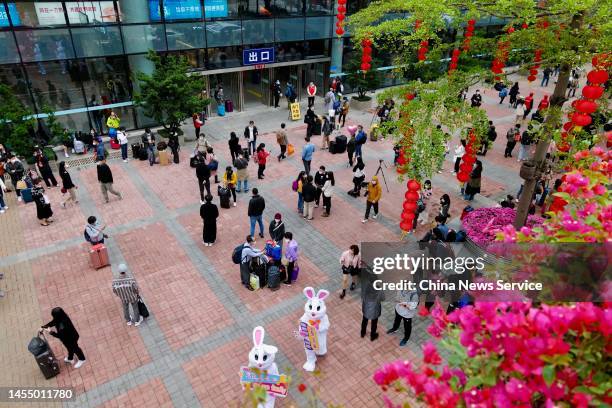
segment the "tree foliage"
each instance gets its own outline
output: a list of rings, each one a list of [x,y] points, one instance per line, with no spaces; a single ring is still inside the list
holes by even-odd
[[[33,128],[35,121],[32,116],[32,112],[16,97],[12,89],[4,84],[0,84],[0,112],[2,112],[2,118],[0,121],[0,143],[5,145],[19,156],[28,156],[32,153],[34,144],[33,135]]]
[[[355,59],[350,60],[346,65],[345,69],[348,73],[347,77],[347,81],[353,89],[357,91],[359,100],[365,100],[367,92],[372,91],[378,88],[380,84],[380,74],[375,68],[380,65],[380,59],[373,58],[370,70],[364,73],[360,68],[359,61]]]
[[[205,79],[198,75],[188,76],[189,63],[186,58],[175,56],[159,56],[153,51],[149,51],[147,58],[155,65],[152,75],[141,72],[136,75],[137,79],[140,83],[140,92],[133,96],[136,104],[144,109],[144,113],[155,120],[171,133],[177,131],[181,122],[190,117],[195,112],[201,112],[210,101],[202,96],[201,92],[205,85]]]

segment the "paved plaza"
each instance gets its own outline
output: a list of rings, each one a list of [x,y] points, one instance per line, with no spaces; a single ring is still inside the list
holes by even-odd
[[[380,339],[360,338],[361,304],[358,289],[339,300],[342,273],[337,259],[351,244],[369,241],[398,241],[401,237],[399,222],[406,186],[398,181],[393,166],[392,140],[365,143],[364,152],[367,179],[375,173],[380,158],[389,166],[384,169],[389,192],[384,185],[379,218],[362,225],[366,198],[353,198],[345,193],[353,186],[346,154],[334,155],[319,149],[321,136],[312,137],[317,147],[311,168],[323,165],[334,172],[336,181],[330,218],[321,218],[322,208],[315,209],[315,220],[307,222],[296,213],[297,197],[290,185],[302,168],[301,156],[306,124],[287,120],[287,109],[262,109],[255,112],[234,113],[222,118],[211,118],[203,128],[220,159],[220,170],[230,163],[227,141],[231,130],[240,136],[249,120],[255,120],[260,132],[259,140],[272,152],[263,180],[257,180],[255,164],[249,165],[251,187],[258,187],[266,202],[264,218],[265,228],[278,211],[300,246],[300,272],[298,282],[274,292],[266,288],[252,293],[241,286],[238,266],[231,263],[231,251],[249,232],[247,209],[250,194],[239,193],[238,206],[220,210],[217,240],[212,248],[202,245],[202,222],[199,216],[199,193],[194,169],[188,166],[193,143],[182,147],[180,165],[150,167],[146,161],[109,160],[117,189],[125,198],[104,204],[93,164],[69,169],[78,190],[80,205],[62,209],[60,188],[48,189],[56,221],[46,228],[37,223],[34,204],[17,203],[14,194],[7,194],[9,210],[0,217],[0,273],[5,273],[0,288],[7,293],[0,300],[0,386],[67,386],[75,388],[78,397],[66,407],[236,407],[244,402],[237,371],[247,364],[254,326],[261,325],[266,329],[265,343],[278,346],[277,361],[281,372],[287,372],[316,392],[314,403],[361,407],[382,407],[381,393],[371,378],[377,366],[396,359],[418,360],[421,344],[428,339],[426,317],[415,317],[411,339],[406,347],[398,347],[400,336],[384,334],[394,318],[393,299],[385,303],[379,325]],[[497,91],[486,89],[483,106],[497,127],[498,139],[483,160],[482,194],[477,196],[472,206],[491,206],[520,187],[517,160],[503,158],[506,130],[514,124],[514,110],[498,103]],[[81,336],[80,343],[88,363],[78,370],[64,363],[65,349],[55,338],[50,343],[62,366],[59,376],[45,381],[26,345],[40,326],[50,320],[50,310],[59,305],[69,314]],[[307,285],[332,291],[326,305],[331,325],[328,338],[328,355],[318,360],[319,375],[305,373],[301,368],[305,358],[301,341],[294,334],[306,300],[301,290]],[[139,327],[127,327],[123,318],[120,301],[111,291],[111,281],[119,263],[125,263],[137,280],[152,315]],[[108,225],[108,248],[112,266],[94,271],[88,264],[87,245],[83,239],[83,229],[89,215],[95,215]],[[457,225],[460,212],[466,204],[458,195],[459,187],[448,159],[442,173],[432,178],[434,195],[429,203],[436,203],[443,192],[451,195],[451,225]],[[273,132],[282,121],[287,121],[289,140],[296,148],[295,155],[279,163],[274,156],[280,152]],[[277,401],[278,407],[307,406],[310,394],[298,392],[294,384],[287,399]],[[347,123],[369,126],[374,111],[350,111]],[[547,89],[521,82],[522,94],[531,86],[539,102],[543,93],[552,93],[553,80]],[[427,228],[421,226],[416,235],[420,238]],[[256,246],[262,248],[265,240],[259,239]],[[216,186],[211,185],[217,205]],[[190,123],[184,130],[193,131]]]

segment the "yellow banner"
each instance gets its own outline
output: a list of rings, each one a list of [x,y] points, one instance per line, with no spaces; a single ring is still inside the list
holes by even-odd
[[[294,121],[299,120],[301,116],[300,107],[299,103],[295,102],[295,103],[290,104],[291,114],[291,119]]]

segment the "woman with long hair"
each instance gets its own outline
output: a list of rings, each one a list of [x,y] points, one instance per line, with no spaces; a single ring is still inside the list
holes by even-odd
[[[265,176],[264,173],[266,167],[267,157],[271,154],[265,150],[265,145],[264,143],[260,143],[257,148],[256,150],[256,154],[258,166],[258,179],[264,179]]]
[[[361,189],[362,182],[365,180],[365,175],[364,168],[365,166],[361,157],[362,156],[358,156],[356,164],[353,168],[353,178],[354,188],[353,192],[355,197],[359,196]]]
[[[323,206],[325,210],[321,217],[327,217],[330,215],[331,205],[331,199],[333,191],[333,186],[335,185],[335,181],[334,177],[333,172],[329,171],[326,174],[325,182],[322,188],[323,202]]]
[[[37,212],[37,217],[41,226],[47,226],[54,221],[50,218],[54,215],[53,214],[48,196],[46,195],[40,178],[34,181],[34,185],[32,189],[32,198],[35,203]]]
[[[480,193],[481,187],[481,176],[483,167],[482,166],[482,162],[479,160],[477,160],[473,169],[470,175],[469,181],[468,181],[466,186],[465,191],[464,199],[471,202],[476,194]]]
[[[303,211],[304,203],[302,193],[302,188],[306,181],[306,177],[307,175],[305,171],[300,171],[296,179],[293,183],[293,188],[298,194],[298,200],[297,205],[298,213],[302,215]]]
[[[78,345],[79,334],[75,328],[70,318],[61,307],[55,307],[51,312],[53,319],[45,325],[41,326],[41,330],[45,331],[54,337],[58,338],[66,348],[68,352],[68,356],[64,358],[64,361],[71,364],[75,363],[74,368],[80,368],[86,361],[84,354],[80,347]],[[51,331],[49,327],[54,327],[56,331]],[[72,359],[76,353],[77,360]]]
[[[439,215],[444,217],[446,221],[447,218],[448,220],[450,207],[451,202],[450,198],[448,194],[443,194],[440,199],[440,206]]]
[[[66,169],[65,161],[59,162],[59,174],[62,181],[62,185],[63,191],[69,193],[69,197],[64,201],[61,204],[63,208],[66,208],[66,204],[71,201],[77,205],[78,201],[76,194],[76,187],[72,181],[70,175]]]

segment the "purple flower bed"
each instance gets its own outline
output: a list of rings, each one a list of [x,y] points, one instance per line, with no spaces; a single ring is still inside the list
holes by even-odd
[[[485,248],[495,240],[496,234],[505,226],[513,223],[517,212],[513,209],[509,208],[495,207],[497,208],[478,208],[469,213],[462,221],[463,228],[466,232],[467,236],[476,244]],[[532,227],[541,225],[543,220],[540,216],[530,215],[527,220],[527,226]]]

